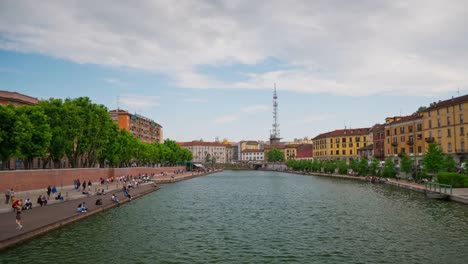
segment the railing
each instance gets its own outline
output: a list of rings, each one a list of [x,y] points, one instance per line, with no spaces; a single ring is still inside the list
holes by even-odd
[[[430,143],[435,141],[434,137],[428,137],[424,139],[426,140],[425,141],[429,143]]]
[[[468,151],[465,149],[456,149],[456,153],[465,153]]]
[[[442,189],[444,190],[443,193],[448,194],[447,193],[447,188],[449,188],[451,196],[453,192],[453,190],[452,185],[436,183],[434,182],[425,182],[424,185],[425,185],[425,189],[431,191],[435,191],[437,192],[437,188],[439,189],[438,192],[441,192],[442,194]]]
[[[394,146],[398,146],[398,142],[392,142],[391,145]]]

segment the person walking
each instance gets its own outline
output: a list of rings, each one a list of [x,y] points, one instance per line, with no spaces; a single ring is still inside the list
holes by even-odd
[[[50,195],[52,190],[50,184],[47,189],[47,200],[51,199],[50,198]]]
[[[16,220],[17,228],[15,229],[21,229],[23,227],[22,224],[21,219],[22,221],[21,217],[22,207],[21,199],[16,206],[15,208],[16,210]]]
[[[8,204],[10,199],[10,189],[7,189],[5,193],[5,204]]]
[[[86,192],[86,188],[87,184],[85,180],[84,180],[82,186],[83,188],[82,192]]]
[[[88,192],[91,192],[91,188],[92,184],[91,180],[88,180]]]

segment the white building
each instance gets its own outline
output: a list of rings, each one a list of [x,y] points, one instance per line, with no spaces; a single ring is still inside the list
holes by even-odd
[[[193,158],[193,162],[201,162],[199,163],[211,162],[213,158],[216,160],[216,163],[226,163],[227,154],[226,147],[227,145],[217,142],[192,141],[193,142],[179,142],[178,144],[183,148],[190,150],[192,153]]]
[[[264,150],[256,149],[246,149],[242,151],[241,156],[241,160],[244,161],[263,161],[264,159]]]

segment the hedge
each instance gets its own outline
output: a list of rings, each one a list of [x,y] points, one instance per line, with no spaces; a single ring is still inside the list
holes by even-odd
[[[442,172],[438,174],[437,179],[438,177],[438,182],[442,184],[448,184],[453,186],[451,187],[468,187],[468,176],[466,175],[454,172]]]

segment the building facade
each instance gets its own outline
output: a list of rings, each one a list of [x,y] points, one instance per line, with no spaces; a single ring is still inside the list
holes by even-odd
[[[124,110],[117,109],[117,110],[110,110],[111,119],[118,124],[120,129],[124,129],[132,133],[135,137],[144,142],[151,143],[155,142],[162,143],[163,141],[163,135],[162,126],[154,121],[148,118],[136,114],[132,114]]]
[[[381,124],[375,124],[371,129],[371,131],[373,135],[372,139],[373,153],[373,158],[375,158],[381,161],[385,161],[385,126]]]
[[[349,160],[351,158],[355,158],[359,157],[357,149],[364,147],[368,145],[368,135],[371,128],[356,128],[354,129],[346,129],[336,130],[318,135],[318,136],[313,139],[314,158],[321,159],[336,159],[336,158]]]
[[[385,155],[386,159],[391,156],[396,165],[400,164],[400,154],[406,154],[414,159],[415,164],[421,165],[423,156],[426,148],[423,136],[423,116],[420,114],[413,114],[415,115],[391,117],[386,118],[385,129],[385,143],[384,148],[386,152]]]
[[[313,158],[313,144],[300,144],[296,149],[296,159],[299,160],[312,160]]]
[[[468,95],[454,98],[447,100],[432,103],[426,110],[422,112],[425,129],[424,132],[424,138],[427,144],[434,142],[437,143],[444,153],[445,154],[452,155],[457,162],[465,162],[467,158],[468,127],[466,119],[468,116]]]
[[[192,141],[193,142],[179,142],[178,144],[183,148],[190,150],[192,153],[193,158],[193,162],[205,163],[206,162],[212,162],[214,158],[216,163],[226,163],[226,153],[227,145],[219,142]]]
[[[39,99],[15,92],[3,91],[0,90],[0,104],[5,105],[12,104],[16,106],[25,105],[34,105],[39,103]]]
[[[244,161],[264,161],[265,159],[264,154],[264,150],[249,149],[242,151],[242,155],[241,160]]]

